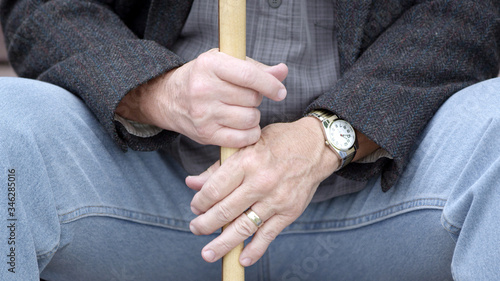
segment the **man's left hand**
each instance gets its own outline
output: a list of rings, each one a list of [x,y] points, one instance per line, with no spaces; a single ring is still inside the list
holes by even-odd
[[[263,129],[260,140],[255,144],[242,149],[227,159],[222,166],[217,162],[201,175],[188,177],[185,183],[191,188],[198,191],[191,203],[192,211],[199,216],[190,223],[190,230],[197,235],[208,235],[230,222],[226,230],[202,249],[202,256],[208,262],[214,262],[253,234],[253,239],[245,248],[240,257],[240,263],[244,266],[250,266],[262,257],[269,245],[283,229],[296,220],[303,212],[310,202],[319,184],[336,170],[340,163],[339,156],[325,145],[323,134],[319,120],[312,117],[306,117],[292,123],[280,123],[269,125]],[[249,207],[265,222],[259,227],[244,213]]]

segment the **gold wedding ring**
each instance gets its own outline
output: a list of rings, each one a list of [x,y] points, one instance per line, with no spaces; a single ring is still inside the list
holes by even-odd
[[[263,222],[260,218],[254,211],[249,208],[245,213],[250,220],[258,227],[260,227],[261,226]]]

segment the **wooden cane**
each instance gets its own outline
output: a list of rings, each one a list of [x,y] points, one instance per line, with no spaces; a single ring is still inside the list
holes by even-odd
[[[237,58],[244,60],[246,59],[246,0],[219,0],[219,47],[220,51]],[[244,268],[239,262],[239,257],[245,244],[241,243],[223,257],[222,264],[222,281],[244,281]],[[221,164],[229,157],[237,151],[237,149],[221,147],[220,154]],[[226,225],[223,230],[228,226]]]

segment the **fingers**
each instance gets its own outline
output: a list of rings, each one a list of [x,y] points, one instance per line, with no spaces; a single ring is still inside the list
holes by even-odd
[[[275,77],[280,81],[283,82],[287,76],[288,74],[288,68],[284,63],[280,63],[280,64],[273,66],[267,69],[266,72],[267,72]]]
[[[215,132],[210,141],[205,144],[217,144],[223,147],[234,148],[242,148],[251,145],[255,143],[259,140],[261,132],[260,128],[261,127],[257,126],[246,130],[236,130],[231,128],[225,127],[221,128],[216,132]]]
[[[291,223],[286,221],[283,217],[279,215],[275,215],[266,221],[256,232],[253,237],[251,242],[245,246],[243,251],[240,256],[239,260],[241,265],[246,267],[252,265],[263,256],[272,241],[282,232],[285,227]]]
[[[283,84],[273,76],[268,73],[260,71],[256,71],[256,66],[249,64],[243,64],[237,67],[238,71],[234,71],[234,68],[221,68],[217,69],[216,73],[220,79],[227,81],[231,81],[237,85],[255,90],[264,96],[275,101],[281,101],[286,97],[287,91]],[[241,64],[241,62],[237,63]]]
[[[232,249],[241,243],[247,238],[253,234],[257,230],[257,226],[245,216],[243,213],[239,218],[228,226],[218,237],[213,240],[202,249],[202,256],[206,262],[214,262],[221,258]]]
[[[260,137],[260,112],[257,107],[261,104],[264,96],[279,101],[285,98],[286,90],[281,81],[286,77],[288,70],[284,64],[273,66],[268,66],[253,60],[248,61],[237,59],[217,51],[212,50],[202,54],[196,59],[171,72],[166,76],[164,88],[167,94],[161,96],[158,102],[151,102],[160,116],[156,118],[154,124],[160,127],[180,133],[201,144],[206,144],[237,148],[241,148],[256,143]]]
[[[215,173],[220,166],[220,162],[218,161],[215,163],[205,171],[201,174],[197,176],[190,176],[186,177],[185,182],[188,187],[192,189],[197,191],[201,190],[201,189],[203,185],[209,178],[213,173]]]
[[[220,93],[228,93],[221,96],[220,101],[228,105],[232,105],[246,107],[258,107],[262,103],[263,97],[261,94],[251,89],[246,88],[242,88],[238,86],[233,84],[226,83],[217,86],[216,91]]]
[[[212,175],[208,181],[206,181],[200,191],[196,193],[191,202],[191,208],[197,210],[196,215],[200,215],[208,210],[213,206],[233,192],[234,188],[240,185],[244,178],[244,171],[234,162],[229,161],[224,163],[226,169],[218,169],[216,173]],[[226,223],[230,221],[242,212],[240,212],[218,225],[219,228]],[[214,215],[222,217],[228,213],[219,214],[221,213],[214,214],[213,211],[208,215]],[[219,211],[225,212],[224,206],[220,206]],[[192,221],[199,220],[200,217]],[[227,209],[228,212],[233,209]]]
[[[202,111],[196,112],[196,117],[189,119],[189,130],[185,128],[184,134],[201,144],[205,144],[216,145],[225,147],[240,148],[253,144],[259,140],[261,133],[259,122],[261,114],[257,108],[249,107],[243,107],[231,106],[219,103],[218,106],[214,106],[206,108]]]
[[[208,262],[213,262],[221,258],[231,250],[255,233],[254,239],[251,241],[255,244],[253,248],[244,251],[240,257],[240,263],[245,266],[251,265],[263,255],[269,244],[278,234],[283,229],[276,229],[275,226],[271,225],[267,227],[265,222],[260,229],[244,212],[239,217],[226,227],[222,234],[213,240],[202,249],[202,257]],[[257,206],[253,206],[252,208],[263,221],[269,220],[270,222],[275,217],[273,213],[267,212]],[[261,231],[263,231],[258,240],[255,240]],[[247,245],[245,249],[249,246]]]
[[[212,233],[234,220],[248,209],[252,204],[258,200],[258,194],[254,193],[248,193],[248,189],[242,188],[235,189],[230,195],[226,196],[227,200],[223,200],[218,202],[212,206],[210,206],[211,202],[201,194],[196,194],[201,196],[196,198],[196,202],[191,204],[192,208],[196,209],[201,211],[198,217],[192,220],[190,224],[190,228],[193,233],[197,235],[207,235]],[[274,210],[270,208],[266,208],[266,213],[262,210],[263,219],[268,217],[268,213]],[[206,212],[201,210],[207,208]],[[216,196],[221,196],[220,192]]]
[[[219,125],[233,129],[240,130],[246,130],[251,129],[259,125],[260,121],[261,113],[257,108],[249,107],[240,107],[224,105],[221,105],[217,111],[213,113],[215,120]]]
[[[283,63],[276,66],[267,67],[253,60],[247,61],[236,59],[222,53],[218,53],[217,56],[223,56],[224,58],[210,65],[215,66],[214,73],[220,79],[241,87],[251,89],[275,101],[280,101],[285,98],[287,92],[285,87],[281,82],[288,73],[288,69]]]
[[[272,75],[282,82],[286,77],[288,74],[288,67],[283,63],[282,63],[272,66],[267,65],[260,62],[247,57],[246,60],[254,64],[260,69]]]
[[[256,262],[264,253],[269,245],[284,228],[300,216],[310,202],[320,182],[332,171],[329,167],[322,176],[317,174],[317,167],[326,162],[322,156],[325,148],[316,146],[316,138],[306,137],[310,132],[306,127],[295,123],[279,123],[270,125],[263,129],[260,140],[254,145],[242,149],[225,161],[223,165],[205,181],[200,191],[193,199],[192,203],[198,210],[199,216],[192,221],[190,226],[192,232],[199,235],[212,233],[226,223],[231,222],[227,228],[204,248],[202,254],[205,260],[212,262],[223,256],[231,249],[239,244],[247,238],[254,235],[251,243],[247,245],[240,257],[241,264],[247,266]],[[260,228],[243,212],[249,207],[265,222]],[[308,140],[314,140],[310,146]]]

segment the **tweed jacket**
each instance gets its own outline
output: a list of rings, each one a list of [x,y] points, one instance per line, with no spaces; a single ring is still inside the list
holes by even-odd
[[[454,93],[472,84],[498,75],[500,40],[500,0],[336,0],[337,37],[341,67],[341,79],[307,108],[305,112],[318,108],[328,109],[341,116],[391,154],[394,159],[383,158],[372,164],[353,163],[338,173],[345,177],[358,180],[364,180],[381,173],[383,190],[390,188],[402,173],[415,145],[416,138],[443,102]],[[18,75],[49,82],[62,87],[79,96],[90,108],[116,143],[125,150],[129,147],[136,150],[153,150],[162,148],[177,137],[175,133],[164,131],[154,137],[142,138],[131,135],[113,118],[116,106],[130,90],[161,74],[186,63],[169,49],[178,36],[189,13],[192,0],[47,0],[43,1],[13,0],[0,0],[0,18],[3,26],[11,62]]]

